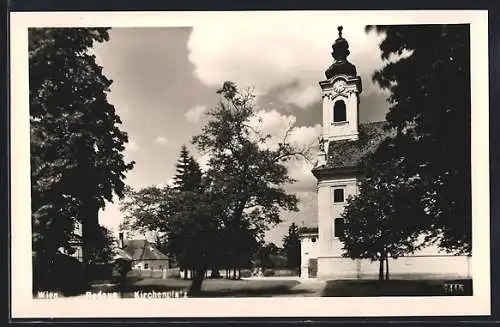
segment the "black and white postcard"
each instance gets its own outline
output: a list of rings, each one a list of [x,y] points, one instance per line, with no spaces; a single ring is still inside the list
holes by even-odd
[[[488,12],[482,11],[306,11],[228,12],[17,12],[11,14],[11,128],[12,218],[11,281],[13,318],[102,317],[260,317],[453,316],[489,315],[490,309]]]

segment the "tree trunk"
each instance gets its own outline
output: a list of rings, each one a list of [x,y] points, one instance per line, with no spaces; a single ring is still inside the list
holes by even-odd
[[[238,279],[241,279],[241,267],[239,267],[238,270]]]
[[[99,207],[98,206],[95,198],[96,196],[96,191],[92,189],[90,193],[83,199],[82,213],[81,228],[83,245],[82,248],[82,259],[84,267],[90,263],[91,259],[91,250],[94,244],[96,233],[99,227],[98,216]]]
[[[213,267],[211,273],[211,278],[220,278],[221,276],[220,277],[219,267]]]
[[[233,279],[236,280],[236,267],[233,267]]]
[[[386,274],[385,279],[388,280],[389,280],[389,258],[390,257],[386,256]]]
[[[379,260],[379,280],[384,280],[384,260],[385,260],[382,256]]]
[[[188,292],[188,296],[195,297],[200,295],[201,293],[201,289],[204,278],[203,278],[206,271],[206,269],[199,268],[192,272],[194,273],[194,274],[190,288]]]

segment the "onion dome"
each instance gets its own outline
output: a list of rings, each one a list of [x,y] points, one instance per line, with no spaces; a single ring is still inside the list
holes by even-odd
[[[357,74],[356,67],[347,60],[348,55],[350,54],[348,41],[342,37],[342,33],[343,27],[339,25],[338,29],[339,35],[332,46],[332,57],[334,58],[334,62],[325,72],[326,78],[329,79],[337,75],[343,74],[349,76],[356,76]]]

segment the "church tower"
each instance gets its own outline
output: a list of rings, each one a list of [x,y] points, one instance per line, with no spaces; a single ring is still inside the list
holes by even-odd
[[[338,26],[339,35],[332,46],[332,55],[334,62],[325,72],[326,80],[319,82],[322,91],[323,105],[323,124],[322,149],[317,166],[312,171],[318,181],[317,187],[318,215],[318,240],[317,277],[324,278],[331,276],[352,275],[356,270],[356,262],[349,259],[342,258],[343,248],[340,236],[343,232],[343,220],[342,215],[349,196],[357,195],[358,189],[358,172],[357,167],[349,167],[349,158],[337,152],[337,147],[348,148],[351,153],[357,153],[357,146],[359,142],[359,97],[362,90],[361,79],[357,74],[356,67],[348,61],[349,52],[349,44],[342,36],[342,26]]]
[[[373,278],[378,276],[378,264],[367,259],[353,259],[344,257],[344,245],[342,241],[346,221],[343,214],[349,197],[359,195],[359,183],[364,177],[365,158],[376,150],[387,137],[391,137],[393,131],[387,128],[387,121],[358,123],[360,96],[362,91],[361,80],[357,74],[356,67],[347,60],[349,53],[349,44],[342,36],[342,27],[338,27],[339,35],[332,46],[334,62],[325,72],[326,80],[319,82],[322,91],[323,103],[323,133],[318,162],[311,171],[317,180],[317,227],[302,228],[301,237],[301,277],[306,278],[334,279]],[[469,257],[441,254],[430,246],[412,255],[389,259],[392,274],[426,274],[430,276],[470,276]]]
[[[339,36],[332,46],[332,56],[334,60],[333,64],[326,70],[325,74],[327,79],[319,83],[322,89],[323,107],[323,140],[326,150],[329,142],[343,140],[358,140],[359,96],[362,91],[361,79],[357,74],[356,67],[347,60],[348,55],[350,54],[348,42],[342,36],[342,26],[338,27]]]

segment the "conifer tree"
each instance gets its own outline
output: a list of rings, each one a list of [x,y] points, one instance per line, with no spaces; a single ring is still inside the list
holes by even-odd
[[[300,239],[298,227],[294,222],[289,227],[287,235],[283,239],[283,248],[287,258],[287,264],[288,268],[293,269],[300,268],[301,259],[300,244]]]
[[[181,146],[181,150],[178,161],[176,165],[176,174],[174,178],[174,189],[181,192],[184,191],[192,191],[196,190],[201,187],[202,183],[202,173],[199,165],[195,159],[191,156],[185,145]]]

